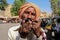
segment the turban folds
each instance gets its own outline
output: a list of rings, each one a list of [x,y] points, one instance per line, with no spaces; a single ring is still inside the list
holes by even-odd
[[[27,8],[32,7],[35,9],[36,13],[36,19],[39,19],[41,11],[40,13],[40,11],[38,7],[34,4],[30,3],[27,3],[21,6],[19,12],[18,10],[19,16],[20,19],[23,13]]]

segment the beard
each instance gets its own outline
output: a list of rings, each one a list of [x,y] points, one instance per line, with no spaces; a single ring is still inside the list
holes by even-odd
[[[27,32],[23,32],[25,31],[20,32],[22,30],[19,30],[19,33],[21,38],[26,38],[30,32],[30,29],[32,28],[27,28],[31,26],[28,25],[29,21],[33,21],[32,20],[31,18],[25,18],[23,15],[22,18],[20,19],[22,19],[21,23],[22,27],[25,27],[24,24],[25,23],[27,24],[26,29],[27,30],[29,31]],[[25,22],[22,21],[24,20]],[[24,28],[22,28],[22,29],[23,29]]]
[[[26,38],[28,36],[29,32],[21,32],[20,35],[21,38]]]

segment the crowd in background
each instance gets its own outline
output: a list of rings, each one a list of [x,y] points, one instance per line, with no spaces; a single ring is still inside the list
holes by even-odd
[[[59,26],[60,21],[59,21],[60,19],[59,20],[57,20],[53,18],[43,18],[43,19],[41,19],[41,26],[44,29],[47,36],[47,40],[60,40],[60,26]],[[59,22],[59,23],[58,23]]]

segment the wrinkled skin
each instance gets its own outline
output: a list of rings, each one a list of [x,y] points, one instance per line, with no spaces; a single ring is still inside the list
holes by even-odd
[[[35,9],[31,7],[27,9],[24,11],[22,16],[24,16],[21,18],[22,19],[22,24],[21,24],[20,30],[19,30],[19,33],[24,32],[28,34],[33,29],[35,35],[38,37],[40,36],[40,23],[39,20],[37,20],[35,18],[36,17]],[[27,22],[25,20],[28,20]],[[26,34],[25,35],[26,36]],[[24,17],[24,18],[23,18]],[[28,19],[29,19],[29,20]]]

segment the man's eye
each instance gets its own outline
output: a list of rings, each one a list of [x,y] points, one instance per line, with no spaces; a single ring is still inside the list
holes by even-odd
[[[35,16],[37,14],[33,13],[31,15]]]
[[[27,11],[24,12],[27,14],[29,14],[29,12]]]

